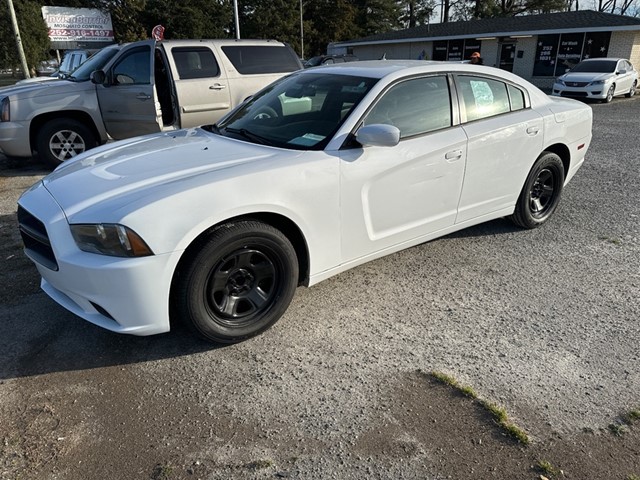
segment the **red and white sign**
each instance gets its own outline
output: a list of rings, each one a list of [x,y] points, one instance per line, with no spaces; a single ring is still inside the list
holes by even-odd
[[[114,42],[114,33],[110,14],[96,9],[73,8],[61,7],[48,7],[46,6],[42,8],[42,14],[49,31],[49,37],[51,41]]]
[[[165,28],[161,25],[156,25],[152,30],[152,38],[157,41],[160,41],[164,39],[164,34]]]

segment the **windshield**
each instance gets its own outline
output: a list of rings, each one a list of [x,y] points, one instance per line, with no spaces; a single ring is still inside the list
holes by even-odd
[[[254,96],[246,103],[219,123],[217,133],[257,143],[299,150],[318,150],[323,149],[349,114],[378,80],[370,78],[336,74],[318,73],[309,74],[295,73],[271,85]]]
[[[594,61],[582,62],[575,66],[570,72],[578,72],[601,73],[611,73],[616,71],[617,60],[596,60]]]
[[[102,69],[115,54],[119,51],[119,47],[105,47],[90,57],[75,70],[73,72],[67,79],[78,81],[85,81],[89,80],[90,75],[93,71]]]

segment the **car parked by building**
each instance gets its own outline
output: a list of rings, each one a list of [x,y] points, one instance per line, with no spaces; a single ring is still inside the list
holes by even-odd
[[[584,60],[556,79],[553,88],[552,95],[577,98],[601,100],[609,103],[615,96],[622,95],[632,97],[635,93],[638,86],[638,72],[628,60],[619,58],[595,58]]]
[[[298,285],[310,286],[360,264],[479,223],[506,216],[520,227],[532,229],[546,223],[553,216],[565,186],[582,166],[591,141],[592,113],[590,106],[575,100],[551,97],[514,74],[489,67],[438,62],[392,60],[343,64],[296,72],[262,90],[215,124],[131,139],[100,147],[65,163],[25,193],[19,201],[18,216],[26,253],[40,270],[43,291],[66,308],[88,321],[115,332],[146,335],[169,331],[171,319],[184,321],[205,338],[222,343],[238,342],[265,331],[284,314]]]
[[[255,92],[275,80],[302,67],[294,51],[284,43],[265,40],[181,40],[157,42],[150,40],[128,44],[105,47],[62,80],[30,83],[0,89],[0,152],[13,157],[30,157],[36,151],[43,160],[55,165],[89,149],[106,142],[108,138],[122,139],[144,134],[176,129],[214,122]]]
[[[303,65],[307,68],[323,65],[327,65],[343,63],[348,62],[358,61],[359,59],[355,55],[349,54],[332,54],[326,55],[315,56],[305,61]]]

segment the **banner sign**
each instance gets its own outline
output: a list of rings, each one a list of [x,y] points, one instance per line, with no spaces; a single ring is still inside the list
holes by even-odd
[[[74,8],[46,6],[42,8],[42,14],[48,28],[49,38],[52,42],[67,42],[72,41],[95,42],[114,42],[114,35],[111,18],[109,13],[105,13],[97,9]]]

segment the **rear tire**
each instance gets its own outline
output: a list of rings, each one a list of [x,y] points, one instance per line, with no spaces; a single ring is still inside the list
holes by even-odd
[[[625,94],[626,99],[627,98],[630,98],[634,96],[636,92],[637,85],[637,81],[638,80],[634,81],[631,87],[629,92]]]
[[[176,314],[199,335],[212,342],[228,344],[242,341],[266,331],[284,314],[292,299],[298,283],[298,263],[294,247],[282,232],[264,223],[248,220],[220,226],[208,236],[180,270],[176,282]]]
[[[547,221],[553,214],[560,200],[565,177],[563,164],[559,156],[551,152],[544,152],[534,164],[526,180],[516,204],[515,211],[509,218],[517,225],[523,228],[530,229],[538,227]]]
[[[36,139],[38,154],[41,159],[47,163],[55,167],[61,163],[74,157],[77,155],[97,146],[96,138],[92,130],[75,119],[67,118],[59,118],[48,121],[44,124],[39,131]]]

